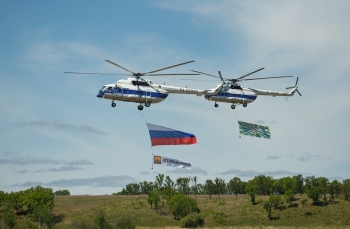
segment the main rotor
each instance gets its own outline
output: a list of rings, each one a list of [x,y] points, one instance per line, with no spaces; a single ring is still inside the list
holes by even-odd
[[[244,79],[246,77],[253,74],[258,72],[264,69],[265,68],[261,68],[252,72],[242,76],[238,78],[223,78],[220,71],[218,71],[220,77],[209,74],[193,70],[190,71],[195,72],[197,73],[206,75],[217,78],[221,79],[223,83],[226,83],[225,80],[234,83],[236,83],[240,81],[256,80],[265,79],[278,78],[293,77],[291,76],[282,76],[266,77],[260,78]]]
[[[109,60],[105,60],[105,61],[118,67],[130,73],[131,74],[114,74],[96,73],[92,73],[74,72],[65,72],[63,73],[80,74],[87,74],[106,75],[119,75],[132,76],[136,78],[137,79],[143,79],[140,77],[145,76],[167,76],[186,75],[201,75],[199,74],[186,74],[188,73],[180,74],[153,74],[156,72],[162,71],[168,69],[183,65],[194,62],[194,60],[189,61],[174,65],[159,69],[143,73],[137,72],[139,73],[136,73],[114,62]]]

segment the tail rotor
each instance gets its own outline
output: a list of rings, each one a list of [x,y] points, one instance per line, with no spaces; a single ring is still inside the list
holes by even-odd
[[[298,85],[297,87],[298,82],[298,78],[299,78],[298,76],[295,84],[295,85],[291,87],[287,87],[286,89],[291,89],[291,88],[295,89],[296,92],[301,96],[302,96],[300,92],[298,90]]]

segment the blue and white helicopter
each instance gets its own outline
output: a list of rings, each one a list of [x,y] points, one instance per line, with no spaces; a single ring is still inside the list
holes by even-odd
[[[112,84],[107,84],[102,87],[99,91],[97,95],[98,98],[102,98],[112,100],[111,106],[115,108],[116,104],[114,101],[118,101],[131,102],[139,103],[138,108],[139,110],[143,110],[143,103],[147,108],[152,104],[161,102],[166,99],[169,93],[167,89],[161,87],[165,86],[163,85],[153,84],[151,80],[143,79],[142,76],[163,76],[186,75],[200,75],[198,74],[153,74],[156,72],[162,71],[171,68],[190,63],[195,61],[190,61],[159,69],[144,73],[137,73],[133,72],[128,69],[109,60],[105,60],[105,61],[118,67],[130,73],[131,74],[115,74],[93,73],[71,72],[66,72],[64,73],[79,74],[86,74],[109,75],[122,75],[133,76],[126,79],[122,79]],[[176,91],[183,92],[180,94],[187,94],[188,92],[192,92],[196,89],[192,89],[177,87],[169,86],[167,87],[171,88]],[[196,90],[199,95],[201,95],[201,92],[205,92],[205,90]]]
[[[257,70],[240,77],[236,79],[231,77],[231,79],[223,78],[220,71],[218,71],[220,77],[209,74],[193,70],[190,70],[197,73],[206,75],[217,78],[220,78],[223,83],[219,85],[217,85],[212,89],[206,90],[202,93],[208,101],[215,101],[214,107],[218,107],[219,106],[218,102],[232,103],[231,108],[235,109],[236,105],[243,105],[243,107],[247,107],[247,104],[255,101],[258,95],[273,96],[287,96],[285,97],[293,96],[296,91],[301,97],[297,84],[298,82],[298,78],[297,76],[296,84],[292,87],[287,87],[286,89],[293,89],[288,92],[283,92],[264,90],[260,89],[248,88],[243,87],[236,82],[244,81],[266,79],[276,78],[280,78],[293,77],[291,76],[280,76],[259,78],[245,79],[244,78],[250,75],[260,71],[265,68],[261,68]]]

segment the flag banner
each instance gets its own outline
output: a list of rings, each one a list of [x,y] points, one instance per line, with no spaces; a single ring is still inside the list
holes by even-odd
[[[188,133],[179,131],[164,127],[152,124],[147,123],[147,127],[148,127],[151,140],[152,146],[163,145],[170,145],[195,144],[197,143],[195,135]]]
[[[239,121],[238,122],[239,124],[240,134],[248,136],[271,139],[271,136],[269,128],[270,127],[264,126],[262,126],[245,122]]]
[[[154,164],[156,164],[168,166],[183,168],[187,169],[191,169],[192,166],[191,163],[183,161],[180,161],[176,159],[173,159],[160,156],[154,156]]]

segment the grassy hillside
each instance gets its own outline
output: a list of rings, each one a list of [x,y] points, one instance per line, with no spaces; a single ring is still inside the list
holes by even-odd
[[[266,210],[263,207],[263,203],[252,205],[247,195],[239,195],[237,201],[235,196],[226,196],[222,199],[218,199],[215,195],[211,200],[206,196],[197,196],[198,204],[204,217],[205,223],[204,227],[216,228],[227,227],[248,228],[252,227],[281,228],[297,227],[304,228],[350,228],[350,203],[342,200],[338,200],[332,203],[325,205],[311,205],[311,199],[304,208],[300,202],[300,196],[296,194],[292,207],[288,207],[286,203],[278,209],[273,209],[272,215],[273,220],[268,219]],[[53,228],[76,228],[71,225],[77,225],[82,229],[84,224],[86,228],[93,223],[97,210],[102,209],[106,212],[107,222],[113,225],[122,218],[129,218],[138,227],[177,227],[180,225],[179,221],[175,220],[167,208],[165,200],[163,207],[156,213],[155,208],[151,209],[147,201],[148,196],[143,195],[139,196],[119,196],[105,195],[103,196],[63,196],[55,198],[55,206],[53,211],[58,221]],[[268,197],[258,195],[257,200],[264,201],[268,199]],[[22,216],[22,222],[25,222],[25,216]]]

